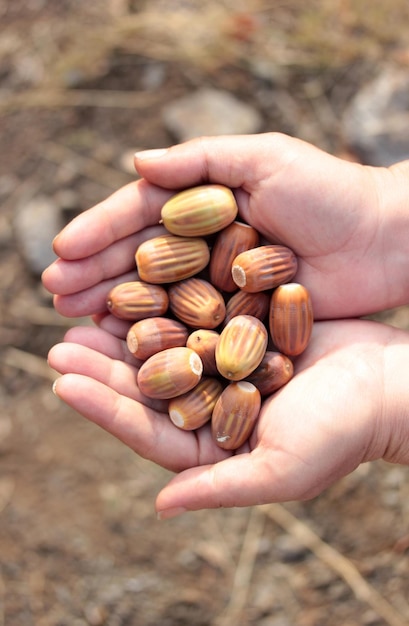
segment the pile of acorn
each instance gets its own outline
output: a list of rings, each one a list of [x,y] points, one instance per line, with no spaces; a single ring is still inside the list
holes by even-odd
[[[238,209],[233,192],[225,186],[208,184],[177,193],[162,207],[161,218],[165,233],[141,243],[135,253],[138,280],[118,284],[108,294],[107,307],[114,316],[133,322],[127,335],[127,346],[139,363],[137,383],[141,393],[150,398],[168,400],[168,414],[175,426],[187,430],[195,430],[210,421],[214,443],[225,449],[237,449],[245,442],[251,433],[260,411],[263,398],[273,393],[289,381],[293,375],[292,357],[302,354],[309,342],[313,324],[313,315],[310,297],[305,287],[291,281],[297,272],[297,257],[287,246],[261,243],[260,234],[251,226],[237,219]]]

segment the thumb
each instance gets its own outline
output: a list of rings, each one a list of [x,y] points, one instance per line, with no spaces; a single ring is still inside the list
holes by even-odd
[[[273,502],[303,499],[309,493],[310,481],[296,464],[292,468],[282,460],[279,450],[275,460],[271,458],[267,464],[261,453],[255,451],[230,457],[213,465],[200,466],[183,471],[170,481],[159,494],[156,501],[156,510],[160,519],[166,519],[187,511],[225,507],[242,507]]]
[[[296,140],[277,133],[253,135],[205,137],[192,140],[166,149],[150,150],[137,153],[134,158],[135,168],[140,175],[156,185],[170,189],[183,188],[209,182],[222,184],[232,188],[245,187],[255,185],[265,176],[271,173],[272,162],[283,154]]]

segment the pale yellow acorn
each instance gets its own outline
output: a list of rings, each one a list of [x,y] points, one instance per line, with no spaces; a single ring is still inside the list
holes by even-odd
[[[240,290],[231,296],[226,305],[226,313],[224,321],[224,326],[234,317],[241,314],[250,315],[256,317],[262,321],[266,318],[269,310],[270,298],[265,292],[253,293],[245,292]]]
[[[199,428],[210,421],[215,404],[223,389],[222,383],[218,379],[214,378],[205,377],[190,391],[169,401],[168,410],[171,421],[179,428],[186,430],[193,430]]]
[[[223,291],[230,293],[237,290],[237,286],[233,279],[231,270],[234,259],[242,252],[258,246],[259,240],[259,235],[256,229],[242,222],[235,221],[218,233],[211,250],[209,269],[210,280],[214,286]]]
[[[279,352],[267,350],[260,364],[245,380],[252,383],[258,388],[262,396],[270,395],[282,387],[292,378],[294,371],[293,364],[289,357]]]
[[[215,354],[216,346],[219,338],[219,334],[217,331],[209,329],[197,329],[190,334],[186,342],[186,346],[194,350],[201,358],[203,365],[203,373],[207,376],[217,376],[219,372],[216,365]]]
[[[127,334],[126,340],[129,351],[138,359],[145,360],[154,354],[168,348],[185,346],[188,337],[189,331],[181,322],[165,317],[154,317],[141,320],[132,325]]]
[[[167,311],[169,302],[167,291],[162,286],[150,284],[140,281],[131,281],[118,284],[110,290],[106,302],[108,310],[117,318],[133,321],[137,321],[145,318],[163,315]]]
[[[233,261],[232,268],[232,277],[237,286],[241,289],[248,292],[256,292],[269,290],[289,281],[293,278],[297,270],[297,258],[292,250],[283,245],[263,245],[240,253]]]
[[[139,277],[149,283],[159,284],[176,282],[188,278],[201,271],[209,263],[210,253],[206,240],[199,238],[180,237],[172,234],[164,234],[145,241],[137,249],[135,257]]]
[[[211,423],[213,439],[218,446],[227,450],[233,450],[238,448],[243,445],[251,434],[261,409],[261,394],[255,385],[247,381],[232,382],[223,390],[216,403],[213,411]]]
[[[137,379],[137,383],[140,390],[146,397],[157,399],[169,399],[183,394],[194,388],[200,380],[203,372],[203,366],[200,357],[192,350],[186,347],[175,347],[164,350],[153,355],[143,363],[138,372]]]
[[[268,340],[268,335],[267,330],[263,323],[254,316],[246,315],[239,315],[232,318],[222,331],[217,344],[215,355],[217,368],[222,376],[231,381],[237,381],[246,378],[260,363],[266,351]]]
[[[161,220],[168,231],[176,235],[192,237],[198,236],[202,237],[216,232],[222,229],[232,222],[237,216],[238,208],[232,191],[227,187],[216,184],[207,184],[179,192],[170,198],[161,209]]]
[[[269,325],[271,337],[274,344],[279,351],[289,356],[296,356],[302,353],[308,345],[311,336],[313,324],[313,312],[311,300],[308,290],[300,284],[296,283],[290,283],[277,287],[272,294],[269,315]]]
[[[169,306],[174,315],[182,322],[193,328],[201,328],[214,329],[223,321],[225,314],[225,304],[222,296],[211,283],[203,279],[194,277],[178,282],[170,286],[168,290]]]

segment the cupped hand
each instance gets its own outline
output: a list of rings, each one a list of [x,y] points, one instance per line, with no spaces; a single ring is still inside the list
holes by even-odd
[[[177,429],[166,414],[166,401],[150,401],[140,393],[136,385],[137,363],[127,351],[124,341],[99,328],[75,328],[68,331],[65,342],[52,348],[49,355],[50,365],[62,374],[55,384],[56,394],[77,411],[112,434],[143,457],[177,473],[158,495],[156,506],[161,517],[170,517],[184,510],[240,506],[311,498],[365,461],[381,458],[396,462],[409,462],[409,425],[405,397],[406,382],[398,377],[409,355],[409,338],[407,333],[370,321],[348,320],[319,322],[314,325],[313,338],[306,352],[295,360],[295,376],[288,384],[265,401],[257,424],[248,442],[235,453],[222,450],[212,441],[209,424],[191,433]]]
[[[332,156],[302,141],[278,134],[197,139],[166,150],[142,153],[134,160],[142,179],[130,184],[71,222],[54,241],[54,250],[60,258],[43,273],[43,284],[55,295],[55,307],[66,316],[78,316],[104,312],[106,292],[115,284],[135,277],[134,252],[141,241],[158,233],[161,207],[175,191],[209,182],[223,184],[235,190],[240,217],[260,231],[269,241],[284,243],[295,252],[299,260],[299,269],[295,279],[311,291],[316,319],[348,317],[366,314],[400,304],[404,292],[394,284],[406,283],[398,219],[389,226],[384,200],[384,189],[394,189],[396,175],[390,170],[364,167]]]

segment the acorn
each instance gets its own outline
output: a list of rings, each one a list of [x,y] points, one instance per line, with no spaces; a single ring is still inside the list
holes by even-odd
[[[236,218],[238,209],[233,193],[229,188],[216,184],[207,184],[182,191],[171,197],[163,206],[161,212],[161,220],[168,231],[176,235],[191,237],[202,237],[216,232],[224,228]]]
[[[153,355],[143,363],[138,372],[137,379],[137,383],[140,390],[146,397],[157,399],[169,399],[183,394],[191,390],[197,385],[201,378],[203,370],[203,366],[200,357],[192,350],[186,347],[175,347],[164,350]]]
[[[194,350],[201,358],[203,365],[203,374],[207,376],[215,376],[220,375],[216,365],[215,354],[216,346],[219,338],[219,334],[217,331],[210,329],[197,329],[189,335],[186,342],[186,346]]]
[[[234,381],[240,380],[246,378],[260,363],[266,351],[268,340],[268,333],[266,328],[262,322],[254,316],[246,315],[239,315],[232,318],[222,331],[216,346],[215,356],[217,368],[222,376],[229,380]]]
[[[235,221],[218,233],[212,247],[209,265],[209,274],[211,283],[223,292],[231,293],[237,290],[237,286],[232,277],[232,265],[235,258],[242,252],[258,246],[259,240],[259,235],[256,229],[245,223]]]
[[[179,237],[171,234],[164,234],[142,242],[136,251],[135,258],[139,277],[149,283],[159,284],[176,282],[188,278],[201,271],[209,263],[210,253],[206,240],[198,238]]]
[[[143,281],[131,281],[118,284],[109,291],[106,301],[107,307],[110,313],[119,318],[125,320],[136,321],[151,317],[161,316],[167,311],[169,303],[168,295],[166,291],[163,287],[158,285],[148,284]]]
[[[293,377],[294,371],[293,364],[289,357],[279,352],[267,350],[260,364],[245,380],[252,383],[258,388],[262,396],[270,395],[282,387]]]
[[[205,424],[211,419],[214,407],[218,398],[224,389],[219,379],[214,378],[204,377],[200,381],[192,390],[169,401],[168,410],[171,421],[179,428],[186,430],[193,430],[199,428]]]
[[[127,347],[134,357],[143,360],[145,360],[154,354],[168,348],[185,346],[189,333],[188,329],[181,322],[165,317],[152,317],[137,321],[129,330],[126,337]]]
[[[250,293],[239,290],[229,298],[226,304],[226,312],[224,320],[224,326],[234,317],[241,314],[251,315],[263,321],[267,316],[269,309],[270,301],[270,297],[266,292]]]
[[[213,439],[218,446],[226,450],[233,450],[238,448],[243,445],[250,435],[253,429],[261,408],[261,394],[255,385],[247,381],[239,381],[230,384],[225,388],[219,397],[214,407],[211,422]]]
[[[169,304],[171,310],[178,319],[192,328],[200,328],[213,329],[220,325],[225,316],[225,304],[222,295],[207,281],[200,278],[194,277],[178,282],[170,286],[168,290]]]
[[[298,264],[297,259],[293,251],[285,246],[272,244],[261,246],[245,251],[240,254],[233,260],[232,269],[232,277],[237,286],[242,290],[253,293],[272,289],[282,284],[290,281],[295,276]]]
[[[272,340],[278,350],[288,356],[296,356],[301,354],[307,347],[311,337],[313,322],[313,312],[311,300],[308,290],[303,285],[296,283],[290,283],[278,286],[272,294],[269,313],[269,327]]]

